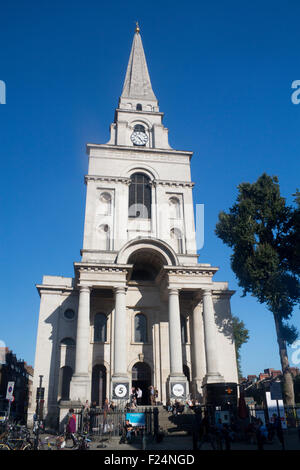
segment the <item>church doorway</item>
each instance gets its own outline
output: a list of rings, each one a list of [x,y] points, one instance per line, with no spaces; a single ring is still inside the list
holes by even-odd
[[[97,406],[99,406],[103,407],[104,402],[106,397],[106,367],[103,365],[96,365],[93,367],[92,376],[92,381],[91,402],[95,402]]]
[[[137,362],[132,369],[132,387],[136,388],[140,388],[142,391],[142,396],[141,405],[150,405],[150,394],[149,387],[152,385],[151,380],[151,369],[149,365],[143,362]]]

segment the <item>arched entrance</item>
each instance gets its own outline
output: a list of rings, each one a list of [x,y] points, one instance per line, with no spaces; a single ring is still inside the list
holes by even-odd
[[[142,391],[142,398],[141,405],[150,405],[150,399],[149,388],[151,384],[151,369],[149,365],[143,362],[137,362],[132,369],[132,387],[139,387]]]
[[[96,365],[93,367],[92,376],[92,381],[91,402],[96,402],[97,407],[98,406],[103,406],[106,396],[106,367],[103,365]]]

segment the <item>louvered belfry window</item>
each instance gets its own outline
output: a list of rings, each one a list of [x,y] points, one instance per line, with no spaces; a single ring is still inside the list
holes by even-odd
[[[142,173],[136,173],[131,176],[131,182],[129,188],[129,217],[134,218],[138,218],[151,219],[151,183],[149,177]]]

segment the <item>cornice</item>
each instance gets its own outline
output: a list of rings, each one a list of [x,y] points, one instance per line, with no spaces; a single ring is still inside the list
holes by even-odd
[[[60,295],[64,293],[71,293],[76,291],[76,288],[74,287],[65,286],[41,284],[36,284],[36,287],[40,295],[44,293],[51,294],[55,294]]]
[[[188,156],[190,159],[194,152],[190,151],[178,150],[171,149],[157,148],[130,146],[126,146],[106,144],[97,144],[87,143],[86,146],[87,153],[89,154],[89,149],[93,148],[97,148],[105,150],[109,150],[113,152],[120,151],[124,151],[128,152],[129,151],[133,152],[163,154],[168,154]]]
[[[123,113],[127,113],[134,114],[138,117],[144,115],[142,114],[149,115],[153,115],[164,116],[164,112],[156,111],[148,111],[146,110],[138,111],[134,109],[120,108],[116,108],[116,113],[120,113],[119,112]],[[139,98],[134,98],[137,99]],[[115,121],[114,123],[116,123]]]
[[[120,182],[124,184],[129,185],[132,179],[128,178],[119,176],[110,176],[90,175],[86,175],[85,178],[85,184],[89,181],[103,181],[108,182],[119,183]],[[194,182],[167,180],[161,180],[155,179],[151,182],[156,186],[160,186],[179,187],[188,187],[192,188],[195,184]]]
[[[75,272],[108,272],[106,273],[116,272],[120,273],[121,272],[128,272],[128,270],[132,269],[133,265],[132,264],[128,264],[124,265],[119,264],[97,263],[80,262],[78,263],[74,263],[74,268]]]
[[[131,181],[130,178],[115,176],[108,176],[90,175],[86,175],[84,178],[86,184],[89,181],[102,181],[109,182],[118,183],[120,182],[128,185]]]
[[[174,266],[165,266],[161,269],[163,270],[165,274],[185,275],[192,276],[213,276],[219,269],[220,268],[209,266],[210,267],[196,266],[182,266],[178,267]]]
[[[167,180],[153,180],[153,184],[159,186],[157,185],[166,186],[185,187],[189,187],[191,188],[196,184],[193,182],[177,181]]]

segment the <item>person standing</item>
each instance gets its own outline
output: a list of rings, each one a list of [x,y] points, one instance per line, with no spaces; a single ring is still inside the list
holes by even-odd
[[[84,432],[88,432],[89,424],[89,413],[90,411],[89,402],[87,399],[85,403],[83,406],[82,412],[83,426],[83,430]]]
[[[277,437],[282,446],[283,450],[284,448],[284,441],[282,425],[281,419],[275,412],[273,415],[274,430],[275,429]]]
[[[256,424],[256,431],[255,431],[257,443],[257,449],[260,450],[264,450],[265,438],[264,434],[263,423],[261,419],[257,419]]]
[[[67,426],[66,427],[66,439],[67,441],[70,437],[71,438],[73,442],[73,446],[74,448],[77,444],[77,441],[75,437],[76,427],[76,416],[73,408],[70,408],[69,410]]]
[[[150,402],[151,406],[154,406],[155,404],[155,391],[153,386],[151,384],[149,388],[150,398]]]
[[[142,390],[138,387],[136,392],[137,394],[137,404],[139,407],[142,403]]]

